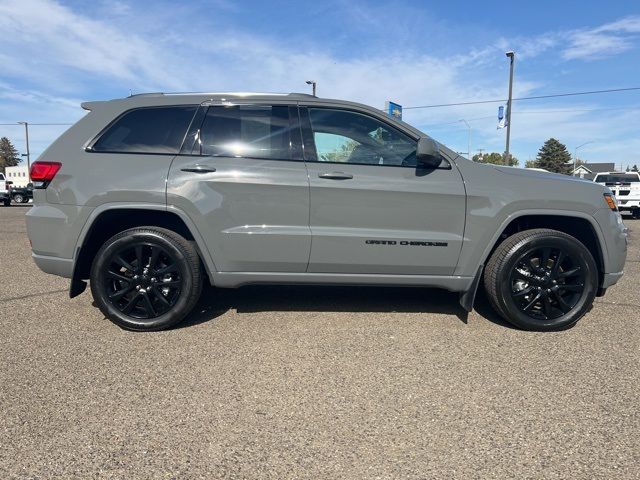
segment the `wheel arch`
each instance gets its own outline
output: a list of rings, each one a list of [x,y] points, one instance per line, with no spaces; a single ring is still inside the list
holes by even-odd
[[[84,280],[88,279],[93,258],[103,243],[114,235],[127,229],[142,226],[153,226],[165,228],[176,232],[188,240],[195,242],[198,254],[206,269],[210,282],[214,283],[215,264],[205,243],[196,226],[190,218],[180,209],[163,205],[128,205],[117,204],[113,205],[104,205],[97,208],[92,212],[84,226],[76,244],[74,259],[74,267],[71,284],[70,297],[78,296],[86,287]]]
[[[481,263],[485,264],[496,249],[504,240],[515,233],[536,228],[547,228],[560,231],[572,236],[584,244],[593,256],[598,269],[599,279],[599,284],[602,285],[603,277],[606,270],[606,245],[601,231],[594,218],[580,212],[548,211],[534,211],[515,214],[507,218],[499,228],[482,256]]]

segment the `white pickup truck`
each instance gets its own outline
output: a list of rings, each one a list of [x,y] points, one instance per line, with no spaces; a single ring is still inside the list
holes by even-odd
[[[619,211],[624,211],[631,212],[635,218],[640,218],[640,173],[636,172],[606,172],[599,173],[594,177],[594,182],[608,186],[617,199]]]
[[[5,174],[0,172],[0,203],[6,206],[10,206],[11,200],[11,196],[9,184],[12,182],[6,181]]]

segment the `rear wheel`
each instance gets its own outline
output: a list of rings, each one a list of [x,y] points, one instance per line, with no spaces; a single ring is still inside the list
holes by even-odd
[[[126,329],[140,331],[146,331],[166,329],[183,320],[193,308],[198,300],[202,286],[202,276],[199,258],[193,244],[174,232],[156,227],[140,227],[121,232],[107,241],[98,252],[93,263],[90,277],[92,294],[102,313],[113,322]]]
[[[24,203],[24,198],[21,194],[17,194],[13,196],[13,201],[16,203]]]
[[[508,321],[521,328],[529,330],[555,330],[572,326],[589,310],[594,300],[598,285],[598,272],[593,256],[583,244],[573,237],[562,232],[545,229],[534,229],[515,234],[504,241],[494,252],[485,269],[484,283],[491,303],[498,313]]]

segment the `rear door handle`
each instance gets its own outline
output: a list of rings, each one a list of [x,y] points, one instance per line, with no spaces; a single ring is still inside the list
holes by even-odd
[[[329,172],[325,173],[320,173],[318,176],[323,179],[344,180],[349,179],[353,179],[353,175],[348,173],[342,172]]]
[[[194,165],[194,166],[182,168],[181,171],[185,172],[198,173],[209,173],[216,172],[216,168],[204,166],[205,165]]]

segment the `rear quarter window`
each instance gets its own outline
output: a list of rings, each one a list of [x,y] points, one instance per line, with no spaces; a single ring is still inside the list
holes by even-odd
[[[176,154],[179,150],[187,130],[197,108],[194,104],[187,106],[153,107],[130,110],[116,120],[104,131],[89,150],[98,152]]]

